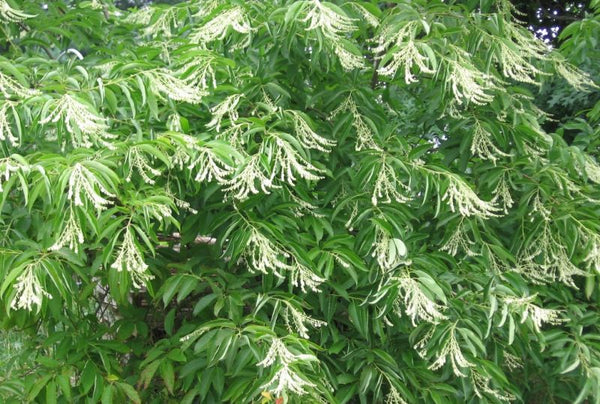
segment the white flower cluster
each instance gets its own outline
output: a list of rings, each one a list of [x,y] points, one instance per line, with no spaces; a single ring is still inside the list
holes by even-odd
[[[465,60],[459,61],[449,61],[449,65],[450,73],[447,79],[451,86],[455,99],[458,104],[462,104],[465,99],[469,102],[479,105],[483,105],[488,103],[495,99],[493,95],[486,92],[488,90],[492,90],[497,87],[492,80],[492,77],[480,71]]]
[[[403,241],[397,238],[393,238],[387,231],[378,226],[376,226],[375,237],[373,244],[373,248],[372,257],[376,258],[380,268],[385,271],[388,271],[395,268],[405,262],[404,259],[407,254],[407,250]]]
[[[600,165],[590,156],[586,154],[585,157],[584,168],[586,173],[589,180],[597,184],[600,184]]]
[[[165,69],[145,71],[143,74],[148,78],[152,91],[156,94],[160,96],[164,95],[175,101],[179,101],[188,102],[193,104],[197,104],[201,103],[203,97],[209,94],[204,90],[196,87],[189,84],[184,80],[174,77],[171,72]]]
[[[34,262],[26,265],[13,286],[16,292],[11,304],[11,308],[15,310],[22,309],[22,308],[30,311],[34,305],[40,308],[44,297],[53,298],[50,294],[44,290],[35,271],[39,268],[39,262]]]
[[[53,110],[47,116],[40,120],[40,124],[45,124],[49,122],[57,122],[63,118],[67,131],[72,135],[71,140],[74,147],[84,147],[88,148],[93,146],[93,141],[97,141],[103,145],[114,149],[114,146],[106,139],[112,139],[116,136],[106,133],[108,127],[104,118],[99,116],[92,112],[90,107],[68,94],[64,94],[60,99],[54,101],[53,106]]]
[[[332,147],[336,146],[336,142],[328,139],[317,134],[310,126],[300,112],[293,110],[286,110],[286,113],[290,115],[293,121],[296,135],[303,147],[310,149],[318,150],[324,152],[330,152]]]
[[[248,246],[245,255],[251,266],[251,270],[257,270],[264,274],[268,274],[271,270],[278,277],[283,278],[282,272],[291,268],[287,263],[287,259],[291,255],[271,242],[272,241],[254,228],[252,228],[250,237],[248,241]]]
[[[364,67],[364,61],[362,57],[351,52],[345,47],[342,40],[344,36],[356,30],[355,20],[339,13],[327,4],[325,4],[318,0],[310,0],[311,7],[304,18],[300,21],[308,22],[307,31],[319,29],[325,38],[329,41],[343,68],[348,71]]]
[[[298,262],[296,258],[292,256],[294,263],[290,266],[289,271],[293,286],[300,287],[302,292],[307,292],[307,288],[315,292],[319,292],[319,285],[325,281],[325,279],[320,277],[304,265]]]
[[[513,394],[509,393],[504,393],[494,389],[490,386],[491,378],[487,376],[484,376],[472,370],[471,375],[473,390],[475,394],[478,398],[483,399],[483,393],[487,394],[491,396],[500,401],[513,401],[517,399]]]
[[[199,7],[199,9],[194,15],[194,17],[199,18],[200,18],[204,17],[208,15],[220,5],[222,4],[222,2],[218,0],[205,0],[196,5],[200,6]]]
[[[436,370],[444,366],[449,357],[452,368],[454,374],[459,377],[466,377],[466,374],[461,371],[462,368],[467,368],[475,366],[465,358],[461,350],[455,335],[456,331],[456,324],[449,329],[448,336],[440,351],[437,353],[437,357],[433,364],[428,367],[431,370]],[[431,337],[431,333],[426,335],[427,340],[425,341],[421,340],[418,344],[421,346],[425,346]],[[427,351],[420,351],[420,355],[424,356]]]
[[[189,37],[191,41],[195,43],[204,44],[211,41],[224,39],[230,26],[235,31],[244,34],[248,34],[253,30],[243,8],[239,6],[235,6],[235,7],[222,11],[214,18],[192,32]],[[248,44],[249,40],[245,43]]]
[[[355,147],[355,151],[370,150],[382,151],[382,149],[375,143],[372,131],[365,122],[364,119],[358,110],[358,108],[351,95],[349,95],[331,114],[329,119],[333,118],[340,113],[346,112],[346,111],[350,112],[353,118],[353,122],[352,124],[356,131],[357,135],[357,141]]]
[[[69,177],[69,188],[67,198],[73,202],[75,206],[83,206],[84,204],[82,197],[82,194],[91,202],[96,209],[101,210],[105,209],[109,203],[111,202],[101,195],[108,197],[115,197],[115,195],[109,192],[101,182],[93,173],[80,163],[76,163],[72,168]]]
[[[352,5],[362,16],[367,23],[373,27],[378,27],[379,23],[379,21],[375,15],[374,15],[370,12],[363,6],[359,3],[353,2],[355,3],[351,3],[351,7]]]
[[[290,333],[296,332],[300,337],[307,339],[309,338],[307,324],[315,328],[319,328],[328,324],[323,321],[318,320],[308,316],[301,310],[297,309],[290,304],[288,304],[285,309],[283,313],[283,317],[287,328]]]
[[[563,323],[565,320],[560,318],[561,310],[547,309],[538,306],[532,303],[538,295],[536,294],[530,296],[521,298],[511,297],[507,297],[503,298],[504,303],[509,307],[521,310],[521,323],[523,323],[529,318],[532,322],[536,331],[541,333],[541,327],[543,323],[553,324],[555,325]]]
[[[522,274],[531,280],[536,283],[545,283],[558,281],[577,289],[573,279],[574,276],[586,276],[585,272],[574,265],[569,258],[568,248],[563,245],[560,239],[554,235],[550,228],[550,222],[544,221],[540,228],[537,232],[537,236],[526,245],[519,254],[517,267],[515,271]]]
[[[155,176],[161,176],[161,171],[154,168],[150,166],[147,158],[142,152],[139,147],[134,146],[130,147],[125,158],[125,162],[129,164],[129,172],[125,180],[130,183],[134,168],[135,168],[142,178],[146,183],[151,185],[155,184],[155,180],[148,175],[151,174]]]
[[[211,112],[213,115],[213,119],[205,126],[210,129],[214,128],[218,132],[220,131],[221,123],[225,115],[229,116],[230,123],[235,123],[239,116],[237,110],[237,106],[239,102],[243,95],[241,94],[233,94],[226,98],[220,103],[211,108]]]
[[[323,178],[316,174],[323,171],[317,168],[303,158],[299,154],[289,143],[278,137],[275,137],[271,157],[273,164],[271,176],[271,181],[278,175],[280,180],[288,183],[289,185],[294,186],[296,179],[294,173],[296,173],[302,178],[309,181],[316,181]]]
[[[404,303],[406,313],[411,320],[412,325],[416,327],[417,320],[421,320],[427,322],[435,324],[448,318],[441,312],[445,307],[438,304],[432,300],[422,291],[421,286],[416,280],[410,277],[409,273],[406,271],[400,276],[392,279],[398,283],[400,293],[394,304],[396,313],[400,318],[401,314],[400,303]]]
[[[184,64],[177,72],[180,76],[185,76],[185,81],[194,86],[197,86],[203,89],[207,89],[210,83],[214,89],[217,85],[215,71],[212,65],[216,58],[214,55],[208,53],[201,55],[196,55]]]
[[[80,245],[84,243],[84,235],[80,225],[76,219],[76,217],[72,207],[69,210],[69,216],[63,229],[58,239],[48,250],[57,251],[66,246],[70,249],[77,253]]]
[[[508,214],[508,210],[514,205],[514,201],[511,195],[506,172],[505,172],[500,179],[496,187],[493,192],[494,196],[491,202],[495,204],[502,200],[502,207],[504,214]]]
[[[578,232],[580,237],[584,242],[584,244],[589,246],[589,251],[584,260],[589,267],[594,269],[598,273],[600,273],[600,235],[586,228],[580,227]]]
[[[234,168],[228,165],[224,162],[215,154],[213,150],[207,147],[202,147],[196,159],[188,167],[191,171],[196,167],[200,167],[195,177],[195,180],[201,182],[205,181],[209,182],[213,180],[220,184],[228,184],[228,178],[234,171]]]
[[[129,23],[139,25],[148,25],[151,20],[155,10],[153,8],[146,6],[130,14],[123,20],[125,23]]]
[[[23,161],[19,161],[12,157],[6,157],[0,159],[0,192],[3,192],[2,184],[10,179],[11,175],[16,172],[20,170],[25,173],[29,172],[30,167]]]
[[[280,278],[284,278],[284,272],[289,273],[293,285],[299,287],[305,293],[307,288],[318,292],[318,286],[325,281],[304,265],[298,262],[297,258],[290,253],[274,243],[256,229],[252,227],[247,248],[244,254],[245,258],[249,261],[251,271],[256,270],[265,274],[271,273]],[[288,263],[290,259],[292,263]]]
[[[402,397],[397,389],[392,385],[390,385],[390,390],[387,396],[386,397],[385,404],[407,404],[407,403]]]
[[[272,179],[266,176],[263,170],[261,162],[261,153],[257,153],[257,154],[250,156],[240,172],[235,175],[229,180],[223,183],[227,186],[224,190],[225,192],[233,194],[233,198],[240,200],[246,200],[250,194],[256,194],[260,192],[256,185],[257,180],[263,193],[268,194],[270,193],[270,188],[279,188],[280,186],[275,185],[272,183]]]
[[[36,17],[33,15],[27,14],[20,10],[11,7],[9,3],[5,0],[0,0],[0,15],[5,21],[12,22],[19,22],[29,18]]]
[[[481,200],[469,186],[461,179],[456,175],[448,173],[447,175],[449,182],[448,187],[441,200],[447,201],[452,212],[458,211],[462,216],[476,216],[482,218],[488,218],[498,216],[497,212],[500,210],[493,202],[488,202]]]
[[[310,3],[312,7],[301,21],[306,22],[310,22],[306,30],[310,31],[311,30],[320,29],[326,37],[333,39],[339,38],[346,34],[356,31],[355,20],[344,15],[340,14],[326,4],[321,3],[319,0],[311,0]]]
[[[555,63],[555,69],[575,90],[579,91],[586,92],[593,88],[600,88],[594,82],[588,73],[585,72],[569,63],[565,61],[560,61],[556,60]]]
[[[495,165],[497,160],[501,157],[510,157],[510,154],[505,153],[498,148],[492,141],[493,136],[489,131],[485,129],[479,120],[475,119],[473,127],[473,136],[470,150],[472,154],[480,157],[485,160],[490,160]]]
[[[147,271],[148,267],[145,263],[139,250],[135,243],[131,226],[128,225],[125,230],[124,238],[116,258],[111,267],[120,272],[124,269],[130,274],[134,288],[141,288],[145,283],[154,278],[154,276]]]
[[[393,77],[400,68],[404,67],[404,76],[406,84],[410,84],[418,81],[412,73],[412,68],[416,65],[419,69],[421,73],[435,73],[435,70],[431,69],[427,64],[428,58],[422,55],[412,39],[406,43],[402,44],[400,49],[393,53],[391,61],[383,66],[379,67],[378,72],[383,76],[389,76]]]
[[[159,17],[152,24],[147,26],[143,31],[143,35],[155,36],[161,33],[168,38],[172,36],[172,27],[177,27],[179,23],[177,16],[177,9],[173,7],[167,9],[163,9],[159,11]],[[150,24],[151,18],[148,18],[144,25]],[[149,13],[150,17],[152,17],[153,13]]]
[[[390,203],[393,201],[400,203],[406,203],[412,199],[400,193],[398,190],[401,189],[407,192],[410,191],[409,187],[397,178],[396,172],[393,167],[386,162],[383,156],[379,171],[375,181],[371,201],[374,206],[377,206],[379,202],[386,203]]]
[[[518,51],[516,45],[511,43],[510,46],[504,41],[499,41],[499,61],[502,65],[504,77],[505,76],[521,82],[539,85],[538,81],[534,80],[535,76],[544,73],[527,61],[525,57]]]
[[[257,366],[264,367],[269,367],[278,362],[279,368],[271,379],[260,388],[273,392],[276,396],[280,396],[284,392],[289,391],[298,395],[302,395],[306,394],[305,388],[315,387],[315,384],[300,377],[295,370],[291,368],[291,365],[296,362],[317,360],[315,356],[306,354],[295,354],[289,351],[283,342],[278,337],[272,337],[271,345],[265,357],[261,362],[257,363]]]
[[[365,67],[364,59],[360,56],[350,51],[340,42],[337,42],[334,47],[334,51],[338,58],[343,69],[347,71],[351,71],[356,69],[360,69]]]
[[[472,250],[471,246],[475,245],[475,242],[470,239],[466,233],[465,227],[462,219],[459,224],[448,240],[441,246],[440,250],[444,251],[453,256],[457,256],[456,255],[460,249],[465,252],[467,256],[475,256],[480,255]]]
[[[507,368],[511,370],[513,370],[519,368],[523,368],[523,362],[521,358],[506,351],[504,351],[504,362]]]
[[[141,207],[142,213],[149,221],[152,218],[159,222],[172,217],[173,212],[171,207],[165,203],[158,202],[157,200],[147,200],[143,202]]]
[[[384,25],[375,39],[376,45],[373,49],[374,54],[383,54],[389,49],[395,47],[402,48],[403,45],[406,39],[412,39],[415,37],[417,28],[419,25],[419,20],[413,20],[405,23],[401,28],[394,25]]]
[[[14,109],[14,104],[6,100],[0,107],[0,141],[7,141],[11,144],[15,146],[19,146],[19,138],[13,134],[13,132],[8,116],[9,107],[15,119],[18,119],[15,108]]]
[[[14,95],[21,98],[25,98],[35,96],[40,94],[40,91],[30,89],[25,87],[9,76],[4,74],[5,73],[0,72],[0,91],[4,96],[5,98],[9,98]]]

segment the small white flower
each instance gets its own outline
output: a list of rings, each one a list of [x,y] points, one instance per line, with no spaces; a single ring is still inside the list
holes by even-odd
[[[336,142],[328,139],[319,135],[313,130],[300,112],[293,110],[285,110],[290,115],[291,115],[294,125],[296,135],[304,148],[318,150],[324,152],[330,152],[332,147],[336,146]]]
[[[241,94],[233,94],[226,98],[220,103],[211,108],[211,112],[213,115],[213,117],[206,127],[211,129],[214,128],[218,132],[220,131],[221,123],[225,115],[229,116],[230,123],[235,123],[238,118],[237,106],[239,102],[243,95]]]
[[[116,258],[111,267],[120,272],[125,269],[130,274],[132,281],[134,287],[139,289],[148,281],[155,277],[147,271],[148,267],[145,263],[141,254],[134,240],[132,231],[130,226],[127,226],[125,230],[124,238]]]
[[[70,249],[77,253],[80,245],[84,243],[84,237],[83,232],[77,220],[74,212],[72,206],[69,210],[69,216],[61,234],[57,241],[48,249],[52,251],[57,251],[66,246]]]
[[[382,151],[382,149],[375,143],[372,130],[368,126],[365,121],[351,95],[349,95],[330,115],[330,119],[334,118],[338,114],[346,111],[350,112],[353,118],[353,122],[352,124],[356,131],[357,137],[355,148],[356,151],[367,150],[371,150]]]
[[[498,148],[492,141],[492,134],[484,128],[479,120],[475,120],[473,128],[473,136],[470,150],[473,155],[476,155],[483,159],[490,160],[495,165],[499,157],[510,157],[510,154],[505,153]]]
[[[415,64],[418,67],[421,73],[434,73],[436,72],[427,65],[428,58],[422,55],[412,39],[400,46],[400,49],[394,52],[390,61],[383,66],[379,67],[378,72],[383,76],[394,76],[400,68],[404,67],[404,76],[406,84],[410,84],[418,81],[412,73],[412,69]]]
[[[411,320],[412,324],[416,327],[416,321],[420,319],[426,322],[435,323],[448,318],[440,312],[445,307],[436,303],[427,296],[421,289],[420,283],[411,278],[407,271],[401,276],[393,279],[398,282],[399,290],[403,296],[399,296],[395,304],[397,307],[396,314],[401,315],[399,305],[401,301],[404,303],[406,313]]]
[[[192,32],[189,37],[192,42],[202,44],[216,40],[221,40],[225,38],[229,28],[243,34],[248,34],[253,30],[243,8],[235,5],[235,7],[222,11],[211,20]]]
[[[511,297],[505,297],[503,300],[506,305],[521,310],[521,323],[523,323],[529,318],[532,322],[536,331],[541,333],[541,327],[543,323],[553,324],[555,325],[563,323],[565,320],[560,318],[561,310],[547,309],[538,306],[532,303],[538,295],[536,294],[530,296],[521,298]]]
[[[294,186],[296,179],[294,173],[296,173],[303,179],[315,181],[323,178],[315,174],[321,171],[303,158],[299,154],[289,143],[278,137],[274,140],[274,152],[271,156],[273,163],[273,167],[271,177],[272,181],[278,174],[280,180],[288,183],[289,185]],[[273,153],[273,147],[269,151]]]
[[[396,172],[392,166],[386,162],[385,156],[381,161],[381,165],[375,181],[371,201],[374,206],[377,206],[379,202],[386,203],[391,203],[392,201],[400,203],[405,203],[411,200],[410,198],[400,193],[399,190],[409,191],[409,188],[397,178]]]
[[[286,260],[290,255],[254,228],[252,228],[246,252],[244,254],[251,266],[253,270],[257,270],[262,273],[267,274],[272,271],[278,277],[283,277],[280,271],[292,269]]]
[[[449,180],[449,184],[445,194],[441,199],[447,201],[452,212],[458,211],[462,216],[475,216],[483,218],[490,218],[498,215],[499,208],[492,202],[488,202],[481,200],[469,186],[464,181],[454,174],[446,174]]]
[[[15,147],[19,145],[19,138],[13,134],[13,130],[9,121],[7,113],[9,108],[10,108],[14,115],[15,113],[14,104],[6,100],[0,107],[0,141],[7,141]]]
[[[116,138],[116,136],[106,132],[108,126],[104,118],[94,113],[89,106],[79,101],[67,93],[59,99],[53,101],[53,109],[47,116],[40,120],[40,124],[45,124],[51,122],[55,123],[63,119],[67,131],[72,135],[70,139],[74,148],[82,147],[89,148],[96,142],[106,147],[114,149],[114,147],[108,140]]]
[[[463,355],[455,335],[456,324],[450,328],[449,335],[440,352],[438,352],[435,362],[429,366],[429,370],[436,370],[442,367],[446,362],[447,358],[450,358],[450,360],[453,372],[456,376],[463,377],[467,376],[460,370],[463,368],[473,367],[475,365],[468,361]]]
[[[315,328],[319,328],[327,325],[327,323],[310,317],[302,311],[295,308],[289,303],[283,314],[287,329],[290,333],[295,332],[303,338],[307,339],[309,338],[307,324]]]
[[[130,183],[133,172],[135,168],[142,178],[146,183],[151,185],[155,184],[155,180],[148,175],[150,174],[154,176],[161,176],[161,171],[153,168],[149,164],[148,158],[144,155],[139,147],[134,146],[129,149],[125,158],[125,162],[129,164],[130,170],[125,180]]]
[[[198,156],[188,167],[191,170],[198,166],[199,170],[195,177],[195,181],[202,182],[206,181],[209,182],[213,180],[220,184],[226,184],[228,181],[228,177],[234,172],[234,168],[228,165],[217,156],[211,148],[203,147]]]
[[[192,104],[197,104],[201,103],[203,97],[209,94],[204,90],[189,84],[185,81],[173,76],[171,72],[165,69],[160,69],[144,72],[143,74],[148,78],[152,91],[156,94],[160,95],[164,94],[169,98],[175,101],[179,101],[188,102]]]
[[[15,310],[22,309],[22,308],[31,311],[33,305],[40,307],[44,296],[51,299],[52,297],[49,293],[44,290],[35,271],[39,268],[39,262],[37,262],[27,264],[19,277],[18,277],[14,286],[16,293],[11,303],[11,308]]]
[[[500,401],[512,401],[517,399],[513,394],[501,392],[490,387],[491,378],[480,374],[472,370],[471,375],[473,389],[475,394],[478,398],[483,399],[483,393],[488,394]]]
[[[276,396],[280,396],[283,392],[288,391],[292,392],[298,395],[302,395],[306,394],[306,388],[316,386],[315,384],[302,378],[293,370],[287,365],[282,365],[270,381],[264,384],[261,388],[272,392]]]
[[[41,94],[39,91],[30,89],[25,87],[12,78],[5,74],[0,71],[0,91],[4,96],[5,98],[9,98],[13,95],[22,98],[26,98],[34,96]],[[0,5],[1,8],[1,2]]]
[[[449,61],[450,74],[448,80],[453,91],[455,99],[458,104],[462,104],[465,99],[469,102],[479,105],[487,104],[493,100],[494,96],[485,91],[493,90],[497,86],[492,82],[492,77],[480,71],[474,66],[461,57],[459,61]]]
[[[280,188],[280,186],[274,185],[271,178],[266,176],[261,161],[261,154],[257,153],[249,158],[243,166],[242,170],[236,174],[229,180],[223,183],[227,186],[224,191],[228,193],[232,193],[233,198],[240,200],[244,200],[248,198],[250,194],[255,194],[259,193],[259,187],[265,194],[269,194],[271,188]],[[258,188],[256,182],[260,183]]]
[[[14,157],[6,157],[0,159],[0,192],[3,192],[2,184],[10,179],[12,174],[18,171],[25,173],[29,172],[31,166],[24,164],[23,161],[16,160]]]
[[[84,206],[82,195],[93,204],[96,209],[101,210],[105,209],[110,202],[109,200],[102,196],[103,195],[107,197],[115,197],[115,195],[109,192],[101,182],[93,173],[80,163],[76,163],[71,170],[69,177],[69,186],[67,198],[72,201],[75,206]]]
[[[406,247],[403,241],[397,238],[393,238],[387,231],[378,226],[376,226],[375,237],[373,244],[373,248],[372,257],[376,258],[380,268],[385,271],[388,271],[397,267],[405,262],[404,258],[406,257],[407,251]]]
[[[33,15],[27,14],[20,10],[11,7],[6,0],[0,0],[0,15],[5,21],[12,22],[19,22],[29,18],[36,17]]]

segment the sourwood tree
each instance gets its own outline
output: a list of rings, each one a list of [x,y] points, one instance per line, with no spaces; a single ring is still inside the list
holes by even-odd
[[[509,1],[400,0],[387,2],[297,0],[247,1],[189,1],[122,10],[107,0],[78,1],[0,0],[0,304],[2,328],[27,332],[18,370],[0,376],[0,397],[3,402],[160,403],[329,403],[600,402],[600,377],[600,187],[600,108],[597,83],[580,66],[599,66],[600,1],[592,0],[589,16],[562,31],[563,47],[555,50],[532,36]],[[561,84],[564,94],[587,99],[590,107],[563,117],[544,112],[540,98],[549,82]]]

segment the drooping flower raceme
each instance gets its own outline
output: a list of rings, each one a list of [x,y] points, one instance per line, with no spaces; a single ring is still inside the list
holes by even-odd
[[[69,177],[67,198],[72,201],[75,206],[84,206],[84,198],[93,204],[96,209],[101,210],[105,209],[110,202],[107,198],[116,196],[108,191],[102,183],[90,170],[80,163],[76,163],[71,169]]]
[[[81,227],[76,218],[73,208],[72,206],[69,210],[69,215],[65,225],[58,239],[48,250],[57,251],[64,247],[67,247],[77,253],[80,245],[84,243],[84,236]]]
[[[209,93],[200,88],[195,87],[189,84],[184,80],[174,77],[172,73],[165,69],[160,69],[144,72],[144,74],[148,79],[148,80],[152,89],[155,94],[162,94],[175,101],[179,101],[188,102],[193,104],[197,104],[201,102],[203,97]]]
[[[301,21],[308,23],[307,31],[319,29],[327,41],[329,41],[343,68],[348,71],[365,67],[364,59],[361,56],[351,52],[343,42],[343,37],[356,30],[355,20],[339,12],[328,3],[321,2],[320,0],[309,0],[310,8],[306,15]]]
[[[146,283],[155,277],[147,271],[148,265],[144,262],[143,257],[138,248],[134,240],[134,236],[130,225],[128,225],[125,230],[123,240],[116,258],[111,267],[120,272],[124,270],[130,274],[133,286],[139,289]]]
[[[11,7],[6,0],[0,0],[0,15],[5,21],[12,22],[19,22],[29,18],[35,17],[35,15],[26,14],[22,11]]]
[[[243,8],[239,6],[235,6],[235,7],[225,10],[217,15],[211,20],[192,32],[190,36],[190,40],[195,43],[204,44],[211,41],[224,39],[227,33],[229,28],[243,34],[248,34],[253,30]]]
[[[0,72],[0,91],[4,96],[5,98],[9,98],[13,95],[20,98],[25,98],[35,96],[40,94],[40,91],[30,89],[25,87],[14,79],[4,73]]]
[[[238,118],[237,106],[239,102],[242,97],[242,94],[233,94],[226,98],[220,103],[211,108],[211,113],[213,114],[213,118],[211,120],[206,126],[208,128],[214,128],[218,132],[220,131],[222,119],[223,119],[225,115],[229,115],[230,123],[235,123]]]
[[[441,311],[445,308],[436,303],[425,294],[421,289],[419,282],[411,278],[407,270],[400,277],[393,278],[398,284],[400,295],[395,303],[396,307],[396,312],[400,317],[401,313],[399,306],[402,301],[404,305],[406,314],[410,317],[413,326],[416,326],[417,319],[431,323],[435,323],[448,318]]]
[[[272,337],[271,345],[265,357],[261,362],[257,363],[257,366],[264,367],[268,367],[277,364],[278,369],[272,378],[260,388],[273,392],[276,396],[280,396],[284,392],[289,391],[298,395],[302,395],[306,394],[305,387],[315,387],[315,384],[300,377],[296,371],[291,366],[294,362],[317,360],[313,355],[303,354],[295,354],[289,351],[280,338]]]
[[[51,299],[52,297],[49,293],[44,290],[36,273],[40,268],[39,262],[33,262],[26,265],[14,285],[15,295],[11,303],[11,308],[16,310],[21,309],[25,309],[31,312],[32,306],[36,306],[41,307],[42,302],[44,297]]]
[[[65,94],[59,99],[54,101],[52,105],[52,111],[42,119],[40,120],[40,124],[45,124],[51,122],[57,122],[62,119],[64,122],[66,130],[71,134],[71,142],[74,148],[82,147],[89,148],[96,142],[113,150],[115,146],[106,140],[115,139],[115,136],[107,133],[108,126],[105,119],[93,112],[90,107],[69,94]]]

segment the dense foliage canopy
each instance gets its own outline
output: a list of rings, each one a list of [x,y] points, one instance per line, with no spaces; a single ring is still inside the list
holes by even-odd
[[[0,305],[3,327],[23,330],[30,335],[13,371],[0,376],[0,398],[6,402],[262,402],[450,403],[455,402],[600,402],[600,189],[598,88],[589,74],[599,67],[600,1],[592,1],[593,13],[563,30],[561,49],[553,50],[532,36],[509,1],[400,0],[391,2],[251,1],[191,1],[122,11],[106,0],[76,1],[0,0],[1,37],[0,94]],[[553,116],[543,110],[552,94],[554,88]]]

